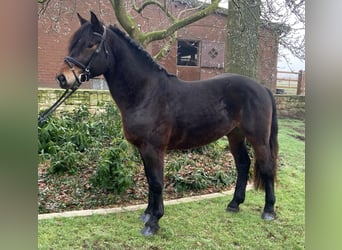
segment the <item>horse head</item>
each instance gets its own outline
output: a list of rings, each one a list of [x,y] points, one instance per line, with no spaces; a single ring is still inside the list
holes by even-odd
[[[72,88],[77,88],[84,82],[92,78],[105,73],[108,68],[107,60],[108,58],[108,52],[105,45],[106,36],[107,32],[107,28],[102,24],[94,13],[90,11],[91,15],[91,19],[89,22],[78,14],[77,13],[81,26],[74,34],[69,45],[69,56],[65,57],[63,65],[56,77],[56,79],[61,88],[67,89]]]

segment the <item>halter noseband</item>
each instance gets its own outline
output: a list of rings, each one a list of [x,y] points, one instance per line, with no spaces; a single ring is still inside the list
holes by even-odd
[[[76,80],[75,84],[71,87],[77,89],[81,84],[82,83],[89,80],[91,75],[90,71],[90,67],[92,62],[97,54],[99,54],[102,49],[103,46],[104,48],[104,42],[106,38],[106,34],[107,30],[105,26],[103,24],[103,27],[104,31],[102,35],[96,32],[93,33],[93,34],[101,37],[101,40],[98,46],[95,51],[92,55],[87,65],[87,67],[76,59],[70,56],[65,56],[64,60],[68,65],[72,71]],[[73,67],[75,65],[83,70],[83,72],[77,77]],[[107,50],[106,49],[106,54],[108,54]]]

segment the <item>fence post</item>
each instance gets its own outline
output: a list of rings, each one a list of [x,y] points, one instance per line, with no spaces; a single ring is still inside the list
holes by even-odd
[[[304,81],[303,70],[300,70],[298,75],[297,88],[297,95],[299,95],[303,94],[304,91],[303,91],[305,83]]]

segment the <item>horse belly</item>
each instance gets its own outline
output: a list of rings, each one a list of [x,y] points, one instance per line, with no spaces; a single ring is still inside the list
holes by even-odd
[[[205,145],[210,143],[226,135],[236,126],[236,122],[227,120],[221,121],[217,123],[201,123],[195,124],[195,123],[190,126],[185,128],[179,127],[175,130],[171,137],[168,145],[168,149],[185,149],[197,147]]]

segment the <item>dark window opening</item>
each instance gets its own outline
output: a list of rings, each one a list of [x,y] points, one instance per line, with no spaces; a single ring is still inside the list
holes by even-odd
[[[198,66],[199,64],[199,57],[198,53],[199,49],[199,41],[187,40],[178,40],[177,53],[177,65],[190,66]]]

